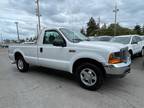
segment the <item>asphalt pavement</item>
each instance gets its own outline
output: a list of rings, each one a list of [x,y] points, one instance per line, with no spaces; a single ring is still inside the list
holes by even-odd
[[[89,91],[82,88],[75,82],[70,74],[63,72],[45,68],[39,67],[31,67],[29,72],[27,73],[20,73],[17,69],[15,64],[10,64],[10,62],[8,58],[8,54],[7,49],[0,49],[0,108],[144,108],[144,56],[143,58],[139,57],[134,58],[132,62],[131,71],[132,72],[125,77],[121,79],[106,79],[103,86],[97,91]]]

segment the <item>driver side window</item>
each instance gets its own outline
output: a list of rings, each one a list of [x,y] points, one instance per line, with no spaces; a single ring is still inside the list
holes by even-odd
[[[45,31],[43,42],[43,44],[53,44],[56,40],[56,42],[59,41],[63,42],[64,40],[63,39],[57,31]]]
[[[133,37],[132,40],[131,44],[135,44],[137,41],[136,37]]]

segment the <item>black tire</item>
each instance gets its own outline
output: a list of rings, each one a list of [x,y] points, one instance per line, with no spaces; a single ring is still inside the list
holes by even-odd
[[[130,57],[132,60],[133,58],[133,52],[131,50],[129,51]]]
[[[140,57],[143,57],[144,55],[144,47],[139,54]]]
[[[29,64],[27,63],[26,62],[22,56],[19,56],[16,60],[17,69],[21,72],[26,73],[24,72],[28,72],[29,68]],[[20,68],[19,64],[19,60],[20,62],[21,60],[23,67]]]
[[[103,75],[101,69],[97,66],[93,64],[89,63],[85,63],[81,64],[81,65],[77,67],[76,71],[77,75],[77,79],[79,82],[80,86],[86,89],[94,91],[95,90],[97,90],[102,86],[103,82]],[[97,78],[96,82],[92,85],[91,86],[89,85],[84,84],[81,78],[81,74],[82,70],[87,69],[87,68],[93,70],[93,71],[95,74]]]

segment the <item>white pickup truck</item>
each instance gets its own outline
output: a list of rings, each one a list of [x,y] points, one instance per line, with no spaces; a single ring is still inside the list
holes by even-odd
[[[123,36],[117,36],[111,39],[111,42],[117,43],[121,43],[128,47],[129,52],[131,56],[131,57],[136,54],[138,54],[140,56],[144,56],[144,42],[140,36],[136,35],[125,35]]]
[[[97,42],[91,41],[83,35],[64,28],[57,28],[53,29],[43,29],[39,36],[38,41],[34,44],[23,44],[11,46],[9,46],[9,57],[12,62],[12,63],[16,63],[17,67],[20,72],[27,72],[29,68],[29,65],[34,65],[46,67],[64,71],[69,72],[75,75],[79,82],[81,86],[87,89],[91,90],[95,90],[101,87],[102,86],[104,77],[119,77],[119,78],[123,77],[128,73],[130,72],[130,67],[131,61],[128,52],[128,48],[121,44],[115,43],[101,42]]]

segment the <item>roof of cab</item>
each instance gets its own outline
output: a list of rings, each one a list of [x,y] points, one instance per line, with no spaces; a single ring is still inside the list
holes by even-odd
[[[138,36],[140,35],[122,35],[118,36],[115,37],[129,37]]]

